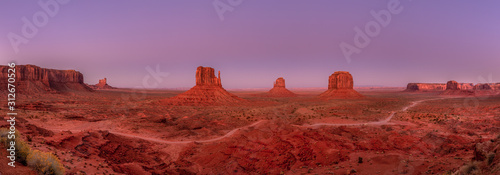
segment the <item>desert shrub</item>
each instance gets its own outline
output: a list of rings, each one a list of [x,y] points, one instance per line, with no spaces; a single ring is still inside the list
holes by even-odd
[[[455,174],[460,175],[477,175],[482,174],[478,164],[479,164],[478,162],[474,161],[475,162],[471,162],[468,164],[459,169]]]
[[[17,160],[24,165],[27,165],[27,159],[28,155],[32,152],[30,146],[25,142],[19,139],[16,139],[16,146],[15,144],[16,150],[16,160]]]
[[[26,160],[27,156],[31,153],[31,149],[29,145],[27,143],[20,139],[19,131],[16,130],[14,136],[15,134],[15,140],[14,138],[15,144],[16,160],[21,163],[21,164],[26,165]],[[1,129],[0,130],[0,142],[3,143],[6,148],[9,148],[10,146],[10,141],[13,141],[9,139],[8,138],[8,133],[10,130],[3,128]]]
[[[39,172],[39,174],[50,175],[63,175],[65,170],[62,164],[58,158],[54,155],[50,153],[44,152],[37,150],[33,150],[32,153],[28,155],[27,159],[27,163],[30,167]]]

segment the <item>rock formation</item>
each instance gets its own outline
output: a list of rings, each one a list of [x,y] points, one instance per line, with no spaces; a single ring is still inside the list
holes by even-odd
[[[424,91],[422,92],[429,91],[441,91],[445,90],[446,86],[446,84],[438,83],[408,83],[407,88],[405,91]]]
[[[285,80],[281,77],[279,77],[274,84],[274,86],[267,94],[268,96],[273,97],[293,97],[297,96],[296,94],[292,92],[287,89],[286,90],[285,84]]]
[[[352,76],[349,72],[343,71],[338,71],[334,73],[329,77],[329,79],[328,90],[319,95],[321,98],[330,99],[341,99],[358,98],[362,98],[363,96],[353,89],[353,80]]]
[[[475,95],[474,91],[468,90],[461,90],[460,85],[458,82],[451,80],[452,81],[448,81],[446,85],[446,90],[440,94],[443,95],[451,95],[464,96],[468,96]]]
[[[460,90],[458,83],[456,81],[450,80],[452,81],[448,81],[446,85],[446,90]]]
[[[98,84],[94,85],[90,85],[89,87],[91,87],[91,88],[96,90],[111,89],[118,89],[107,84],[107,80],[105,77],[104,79],[100,79]]]
[[[88,86],[84,84],[84,78],[82,74],[74,70],[60,70],[41,68],[37,66],[31,65],[16,65],[16,89],[17,93],[27,94],[44,93],[53,93],[69,91],[92,91]],[[6,91],[8,76],[8,66],[0,66],[0,81],[1,91]]]
[[[216,77],[214,73],[214,69],[210,67],[205,67],[199,66],[196,71],[196,84],[194,87],[187,91],[169,99],[163,100],[164,103],[176,105],[213,105],[228,104],[232,104],[244,101],[244,100],[228,92],[222,87],[221,83],[220,74],[220,70],[218,73],[218,77]]]
[[[459,89],[464,90],[473,90],[474,88],[474,84],[472,83],[459,83],[458,85]]]
[[[472,88],[475,90],[493,90],[492,85],[485,83],[483,84],[477,84]]]

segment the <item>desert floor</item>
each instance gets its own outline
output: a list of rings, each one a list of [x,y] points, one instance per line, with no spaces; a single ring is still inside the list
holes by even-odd
[[[232,93],[249,101],[241,104],[230,104],[223,106],[163,106],[160,100],[177,95],[183,91],[118,89],[114,90],[102,90],[90,93],[75,92],[62,94],[46,94],[18,97],[17,106],[18,113],[16,127],[27,142],[35,149],[52,152],[60,158],[69,174],[223,174],[304,174],[439,174],[455,172],[472,161],[477,143],[497,141],[500,133],[500,95],[463,97],[453,96],[441,96],[438,92],[420,93],[402,92],[402,89],[366,89],[358,90],[366,98],[322,100],[317,97],[322,91],[293,91],[300,96],[291,98],[272,98],[260,96],[265,91],[236,91]],[[7,127],[6,120],[1,120],[0,126]],[[2,158],[0,167],[7,163],[7,159]],[[7,109],[2,106],[0,111],[7,114]]]

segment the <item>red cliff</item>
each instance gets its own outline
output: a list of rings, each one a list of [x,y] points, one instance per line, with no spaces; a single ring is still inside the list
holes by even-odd
[[[35,93],[54,92],[67,91],[91,91],[91,89],[83,83],[84,79],[83,75],[79,72],[74,70],[60,70],[41,68],[37,66],[31,65],[16,65],[16,76],[17,92],[22,93],[30,94]],[[2,84],[1,90],[6,90],[6,86],[7,82],[8,74],[7,72],[9,68],[8,66],[0,66],[0,84]]]
[[[118,89],[107,84],[107,80],[105,77],[104,79],[100,79],[98,84],[94,85],[90,85],[89,87],[92,87],[90,88],[98,90],[111,89]]]
[[[212,105],[229,104],[233,104],[244,101],[244,100],[228,92],[222,87],[221,83],[220,74],[220,70],[218,73],[218,77],[215,76],[214,68],[199,66],[196,71],[196,84],[194,87],[187,91],[169,99],[163,100],[164,103],[176,105]]]
[[[328,90],[319,95],[321,98],[330,99],[343,99],[358,98],[362,98],[363,96],[353,89],[353,79],[352,75],[348,72],[344,71],[338,71],[329,76],[329,79]]]
[[[274,86],[267,94],[267,96],[274,97],[293,97],[297,96],[296,94],[288,90],[285,86],[285,82],[284,78],[280,77],[279,77],[274,84]]]

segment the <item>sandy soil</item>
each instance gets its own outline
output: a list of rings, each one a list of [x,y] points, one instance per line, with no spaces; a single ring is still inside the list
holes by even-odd
[[[490,141],[500,135],[500,96],[476,96],[470,97],[442,96],[437,93],[406,93],[396,89],[366,89],[358,90],[366,98],[352,99],[323,100],[317,97],[323,91],[319,90],[293,91],[299,96],[288,98],[272,98],[259,96],[265,91],[238,91],[230,92],[250,102],[239,105],[215,106],[177,106],[161,105],[160,100],[175,96],[183,91],[121,89],[82,93],[55,94],[25,97],[20,97],[18,103],[18,127],[26,141],[28,136],[32,138],[29,144],[35,149],[53,152],[62,160],[69,174],[262,174],[309,174],[439,174],[455,172],[475,158],[476,145]],[[482,173],[487,174],[494,170],[484,169]],[[0,121],[2,127],[8,124],[4,121]],[[6,114],[6,109],[2,107],[0,111]]]

